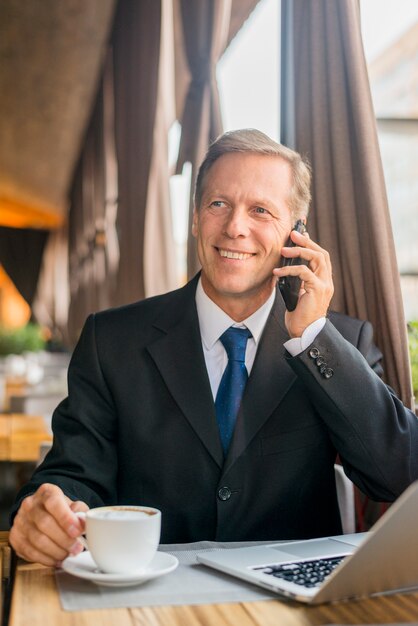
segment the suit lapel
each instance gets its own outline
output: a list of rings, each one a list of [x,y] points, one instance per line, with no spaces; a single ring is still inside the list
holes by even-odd
[[[148,350],[172,395],[205,447],[219,466],[223,466],[223,453],[220,441],[213,399],[201,344],[201,339],[197,313],[195,303],[195,296],[196,280],[190,283],[180,292],[183,297],[173,302],[171,306],[167,307],[166,312],[153,324],[162,331],[160,338],[148,346]]]
[[[224,461],[216,418],[215,409],[201,343],[201,339],[195,300],[196,279],[186,285],[166,308],[163,314],[155,321],[154,326],[161,331],[161,336],[151,344],[147,348],[170,392],[192,427],[216,463],[226,472],[243,452],[280,402],[297,377],[285,361],[283,344],[289,337],[284,324],[284,305],[278,290],[274,304],[263,333],[252,370],[245,391],[229,453]]]
[[[284,324],[284,314],[285,310],[282,298],[277,289],[275,302],[266,324],[257,352],[255,361],[245,390],[241,407],[237,420],[234,434],[230,449],[225,463],[224,472],[228,470],[235,461],[243,452],[250,442],[270,416],[297,377],[285,361],[283,343],[290,338]]]

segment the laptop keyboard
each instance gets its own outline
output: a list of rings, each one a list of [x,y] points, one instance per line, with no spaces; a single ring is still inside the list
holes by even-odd
[[[293,583],[299,585],[309,588],[320,586],[345,557],[346,556],[332,557],[300,562],[287,563],[255,568],[256,570]]]

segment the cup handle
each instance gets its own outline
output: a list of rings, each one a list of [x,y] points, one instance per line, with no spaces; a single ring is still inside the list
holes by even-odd
[[[86,550],[89,550],[88,544],[84,534],[80,536],[79,535],[78,540],[83,546]],[[84,512],[78,511],[80,512],[75,512],[75,515],[81,519],[85,520],[86,517],[86,513]]]

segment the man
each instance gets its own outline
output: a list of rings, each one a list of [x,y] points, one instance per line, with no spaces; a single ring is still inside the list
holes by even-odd
[[[391,502],[418,476],[417,450],[418,427],[416,418],[376,376],[380,354],[372,343],[370,324],[327,312],[333,290],[331,265],[328,253],[308,237],[292,231],[293,248],[285,246],[295,220],[306,217],[310,199],[310,173],[300,156],[254,130],[227,132],[212,145],[200,170],[196,187],[193,227],[203,272],[180,290],[117,309],[99,313],[88,318],[69,367],[69,396],[53,414],[54,448],[18,496],[10,541],[19,555],[51,566],[82,550],[77,538],[82,530],[75,511],[110,503],[150,505],[162,509],[162,541],[292,539],[340,533],[333,465],[338,452],[349,477],[370,497]],[[304,282],[295,311],[286,311],[276,283],[279,276],[299,276]],[[241,357],[234,357],[225,339],[231,326],[241,338]],[[308,264],[279,269],[280,257],[302,257]],[[237,416],[232,413],[231,399],[240,406]]]

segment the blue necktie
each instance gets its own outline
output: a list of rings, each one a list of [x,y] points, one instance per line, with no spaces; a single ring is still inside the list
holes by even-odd
[[[245,364],[245,351],[248,338],[252,336],[249,330],[245,329],[231,327],[223,333],[220,339],[228,355],[228,363],[221,380],[218,390],[215,402],[216,413],[222,446],[226,456],[234,429],[236,419],[244,390],[248,377],[248,373]]]

